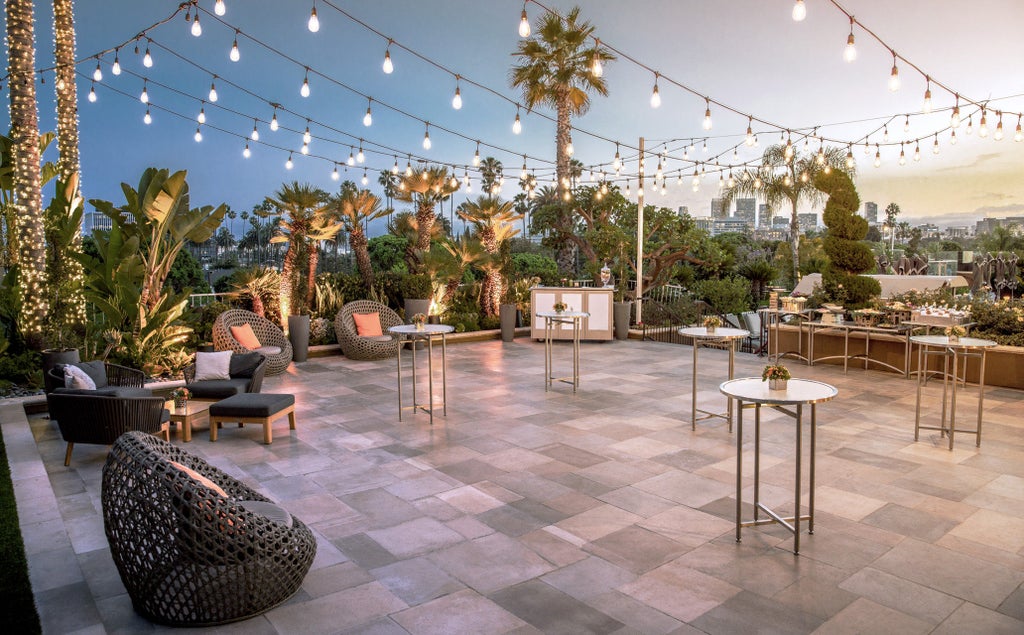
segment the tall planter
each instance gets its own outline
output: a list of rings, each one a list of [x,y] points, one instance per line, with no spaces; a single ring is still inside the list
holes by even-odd
[[[42,351],[42,368],[45,394],[49,394],[54,388],[58,387],[55,381],[50,378],[49,371],[59,364],[72,364],[80,361],[79,351],[76,347],[72,349],[46,349]]]
[[[500,324],[502,341],[506,342],[510,342],[514,341],[517,318],[517,308],[515,304],[500,304],[499,309]]]
[[[426,315],[428,314],[431,302],[431,299],[427,298],[428,299],[404,299],[405,317],[406,323],[411,323],[413,316],[419,313]]]
[[[298,362],[305,362],[308,356],[308,352],[310,331],[310,315],[290,315],[288,318],[288,337],[293,349],[293,361]]]
[[[632,302],[613,302],[613,317],[615,337],[618,340],[628,340]]]

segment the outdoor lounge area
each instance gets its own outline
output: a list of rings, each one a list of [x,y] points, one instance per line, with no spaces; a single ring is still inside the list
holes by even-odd
[[[201,431],[187,444],[173,432],[171,444],[207,461],[277,503],[311,529],[317,543],[316,557],[296,596],[268,613],[211,632],[280,633],[729,633],[742,632],[1021,633],[1024,620],[1024,391],[998,387],[986,389],[984,443],[959,437],[952,452],[937,432],[926,432],[914,443],[915,381],[880,372],[791,364],[794,377],[822,380],[838,388],[838,398],[819,406],[815,533],[801,535],[800,555],[793,555],[791,535],[778,525],[747,528],[738,544],[734,532],[736,440],[723,419],[690,427],[691,347],[633,340],[582,344],[579,390],[560,384],[545,392],[543,343],[520,339],[449,345],[447,416],[408,415],[398,422],[395,360],[355,361],[339,356],[313,358],[263,382],[264,392],[294,394],[299,427],[264,446],[259,427],[245,427],[210,443]],[[19,402],[7,399],[0,409],[36,602],[45,632],[144,632],[157,628],[135,612],[114,566],[103,529],[99,486],[106,446],[77,446],[72,466],[63,467],[64,446],[55,422],[25,414]],[[793,422],[778,413],[762,412],[761,497],[769,505],[792,511]],[[728,355],[724,350],[703,350],[696,397],[702,407],[720,408]],[[759,376],[764,358],[738,353],[735,377]],[[571,342],[555,344],[555,364],[567,363]],[[748,425],[743,448],[747,466],[754,446]],[[753,485],[749,466],[744,467],[744,498]],[[926,386],[927,398],[937,400],[942,383]]]

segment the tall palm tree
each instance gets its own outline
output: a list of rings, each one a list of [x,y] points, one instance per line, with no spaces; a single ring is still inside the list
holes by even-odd
[[[72,175],[80,172],[77,102],[77,88],[75,79],[75,36],[73,0],[53,0],[54,42],[54,52],[56,67],[56,81],[57,139],[59,152],[58,167],[60,179],[66,183]]]
[[[19,286],[22,296],[19,326],[31,344],[37,347],[41,344],[42,327],[49,310],[45,288],[45,246],[41,186],[41,160],[39,146],[38,111],[35,86],[34,21],[33,4],[32,0],[6,0],[6,24],[8,48],[8,76],[7,87],[10,94],[10,106],[15,208],[19,224]]]
[[[368,241],[364,228],[364,223],[378,219],[388,214],[388,209],[382,207],[380,198],[365,189],[358,191],[343,189],[341,193],[331,198],[329,204],[334,212],[339,216],[344,227],[349,233],[349,241],[350,247],[355,257],[357,266],[367,289],[373,289],[374,276],[368,250]]]
[[[481,291],[481,304],[484,315],[493,316],[498,314],[503,291],[501,264],[496,257],[499,253],[502,243],[519,233],[513,224],[523,217],[514,211],[514,201],[501,202],[497,197],[482,196],[474,201],[467,201],[460,207],[459,216],[464,220],[473,224],[484,251],[491,256],[492,263],[486,268]]]
[[[333,239],[342,228],[340,221],[335,221],[324,202],[327,196],[323,191],[309,184],[295,182],[283,184],[273,197],[267,199],[280,215],[277,222],[277,232],[271,239],[271,243],[288,243],[282,266],[281,301],[282,321],[288,316],[302,314],[309,311],[315,286],[315,274],[318,261],[317,242]]]
[[[493,196],[497,194],[497,186],[502,175],[503,165],[500,161],[493,157],[489,156],[483,159],[480,164],[479,169],[481,176],[481,189],[484,195]]]
[[[447,276],[447,280],[440,304],[446,306],[451,304],[461,284],[465,271],[470,267],[482,261],[488,255],[484,251],[479,240],[472,239],[464,235],[457,241],[451,238],[446,239],[440,244],[451,258],[451,270]]]
[[[556,109],[556,170],[557,188],[563,201],[570,195],[571,117],[583,115],[589,109],[591,92],[605,97],[608,93],[607,83],[601,76],[593,72],[595,58],[601,60],[602,65],[615,59],[614,55],[599,46],[587,46],[594,28],[589,22],[579,22],[580,7],[573,7],[564,18],[554,13],[546,12],[533,36],[520,42],[514,55],[521,62],[511,68],[511,85],[522,90],[525,105],[530,110],[543,103]],[[566,272],[572,265],[574,249],[571,244],[566,243],[558,250],[559,269]],[[567,206],[562,213],[571,216],[571,210]]]
[[[398,189],[395,195],[397,200],[414,203],[416,207],[415,214],[418,229],[416,248],[423,251],[429,251],[431,234],[436,219],[435,208],[438,203],[442,202],[459,190],[459,185],[448,172],[447,168],[442,166],[428,166],[414,170],[411,175],[400,175]]]
[[[393,208],[393,200],[398,189],[399,178],[397,174],[388,170],[382,170],[378,177],[378,184],[382,186],[387,208]]]
[[[793,281],[798,280],[800,234],[798,218],[798,207],[801,202],[815,206],[822,202],[825,195],[814,186],[816,174],[834,169],[843,171],[851,177],[855,177],[855,167],[846,165],[846,153],[842,148],[834,147],[823,148],[820,153],[801,154],[791,146],[779,145],[769,146],[763,154],[760,165],[756,170],[744,170],[735,181],[735,185],[724,189],[722,193],[723,203],[727,208],[733,198],[743,195],[761,197],[774,209],[788,202],[791,208],[790,242],[793,259]]]

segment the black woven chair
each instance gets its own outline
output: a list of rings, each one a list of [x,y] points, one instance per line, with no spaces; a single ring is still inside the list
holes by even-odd
[[[137,612],[149,620],[175,626],[215,625],[248,618],[276,607],[297,592],[316,555],[316,540],[305,524],[273,505],[260,494],[197,457],[152,436],[130,432],[117,439],[103,469],[101,496],[105,531],[113,560]],[[226,498],[171,463],[185,466],[223,488]],[[270,517],[278,512],[286,518],[275,520]],[[249,511],[255,507],[272,513]]]
[[[260,353],[252,352],[250,353],[232,353],[229,371],[230,379],[194,381],[195,375],[195,367],[194,363],[185,368],[184,372],[185,386],[192,393],[192,397],[200,399],[222,399],[238,394],[260,392],[268,360]]]
[[[46,396],[50,419],[57,421],[63,440],[67,442],[64,465],[69,466],[74,443],[110,445],[125,432],[134,431],[151,434],[162,433],[166,438],[169,433],[167,412],[164,408],[165,398],[152,396],[118,396],[114,394],[103,394],[99,391],[55,391]]]
[[[104,370],[105,380],[104,386],[97,383],[98,389],[106,386],[121,387],[144,388],[145,373],[140,370],[106,362],[95,361],[75,364],[82,368],[96,380],[95,371],[101,364]],[[49,369],[48,374],[56,387],[55,391],[68,390],[63,388],[65,384],[63,365]]]

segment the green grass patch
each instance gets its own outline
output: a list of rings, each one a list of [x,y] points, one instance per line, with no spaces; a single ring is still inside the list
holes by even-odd
[[[12,633],[41,633],[41,627],[31,588],[23,542],[20,531],[12,480],[1,429],[0,432],[0,573],[0,613],[3,617],[4,631]]]

